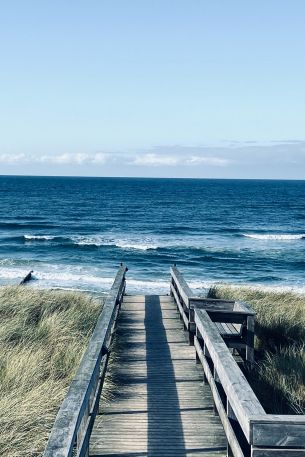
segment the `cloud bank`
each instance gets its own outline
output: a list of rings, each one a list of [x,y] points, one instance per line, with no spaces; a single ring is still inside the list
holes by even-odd
[[[50,154],[0,153],[0,174],[46,174],[100,176],[147,176],[174,177],[241,178],[262,178],[305,179],[305,141],[278,141],[262,144],[253,141],[244,143],[234,142],[216,146],[159,146],[151,149],[125,152],[116,152],[100,151],[92,153],[82,152],[67,152]]]
[[[148,153],[96,153],[92,154],[82,153],[67,153],[50,155],[4,154],[0,154],[0,164],[28,164],[32,163],[58,165],[102,165],[112,163],[118,163],[135,166],[154,167],[174,167],[180,165],[195,166],[199,164],[204,164],[217,167],[227,166],[231,160],[219,157],[212,157],[201,155],[175,154],[174,153],[168,154],[164,153],[146,152]]]

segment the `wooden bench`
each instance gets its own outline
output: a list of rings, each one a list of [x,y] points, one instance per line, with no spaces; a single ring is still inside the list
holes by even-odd
[[[242,334],[243,328],[241,325],[238,325],[230,323],[224,323],[216,322],[215,324],[219,331],[219,332],[224,339],[233,340],[237,338],[242,338]]]
[[[171,269],[171,274],[170,293],[174,298],[181,316],[184,322],[185,328],[189,333],[189,340],[190,344],[194,344],[195,326],[194,317],[195,309],[202,309],[208,312],[210,318],[217,326],[219,332],[228,346],[239,351],[245,352],[245,359],[250,363],[254,363],[254,340],[255,312],[246,302],[209,298],[207,296],[201,297],[194,297],[192,290],[190,289],[177,267],[173,266]]]
[[[245,359],[250,363],[254,363],[254,339],[255,313],[253,309],[247,304],[243,302],[238,302],[227,300],[203,298],[192,298],[190,301],[190,308],[194,309],[202,309],[206,311],[211,319],[215,324],[220,334],[226,343],[228,347],[235,349],[239,352],[241,351],[245,353]],[[193,317],[194,310],[190,313]]]

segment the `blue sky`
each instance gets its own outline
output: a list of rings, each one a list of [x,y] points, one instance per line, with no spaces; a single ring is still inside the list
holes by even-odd
[[[0,3],[0,174],[39,174],[117,176],[163,176],[261,178],[305,178],[305,2],[301,0],[212,0],[86,0],[19,1],[12,0]]]

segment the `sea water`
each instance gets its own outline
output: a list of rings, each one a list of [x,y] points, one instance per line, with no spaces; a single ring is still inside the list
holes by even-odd
[[[305,291],[305,181],[217,180],[48,177],[29,177],[1,176],[0,184],[0,284],[17,284],[29,270],[34,270],[35,281],[30,284],[35,287],[60,287],[103,292],[109,290],[120,261],[128,265],[128,292],[168,293],[169,266],[176,263],[196,293],[216,282],[255,285],[271,288]]]

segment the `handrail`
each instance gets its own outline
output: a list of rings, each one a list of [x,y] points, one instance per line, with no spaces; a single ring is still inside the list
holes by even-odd
[[[175,265],[171,267],[171,273],[172,279],[171,284],[175,286],[176,286],[176,290],[180,295],[184,302],[186,306],[189,306],[189,301],[193,294],[190,288],[184,279],[182,275],[176,266],[177,265]]]
[[[116,319],[125,289],[125,274],[127,270],[126,266],[121,264],[97,322],[95,328],[74,379],[71,384],[66,396],[58,412],[47,444],[44,452],[43,457],[71,457],[74,451],[77,457],[83,457],[88,456],[89,440],[92,427],[98,408],[99,396],[101,391],[106,370],[109,353],[109,348]]]
[[[217,377],[223,388],[228,398],[230,398],[230,404],[241,426],[245,435],[250,438],[250,430],[248,418],[252,415],[263,415],[265,412],[245,377],[238,366],[224,341],[220,335],[215,325],[211,320],[205,310],[199,309],[195,311],[195,323],[200,336],[204,342],[205,348],[213,362],[217,373]],[[195,337],[197,342],[199,343],[199,338]]]
[[[241,318],[245,314],[250,321],[250,338],[253,339],[254,329],[254,312],[248,304],[241,302],[236,302],[233,309],[229,311],[229,302],[227,311],[216,309],[222,305],[217,300],[213,311],[212,302],[206,303],[198,301],[198,306],[181,274],[175,267],[171,282],[171,291],[180,313],[184,313],[188,323],[188,332],[194,331],[190,325],[190,312],[193,305],[195,332],[194,342],[197,360],[201,362],[204,372],[204,380],[209,382],[213,397],[215,409],[218,413],[224,428],[228,443],[228,456],[241,457],[305,457],[305,415],[281,415],[267,414],[252,389],[243,373],[237,364],[229,348],[220,334],[216,325],[213,321],[214,316],[219,323],[224,316],[228,317],[231,313],[232,319]],[[188,298],[189,314],[185,312],[186,306],[182,292],[186,292],[184,296]]]

